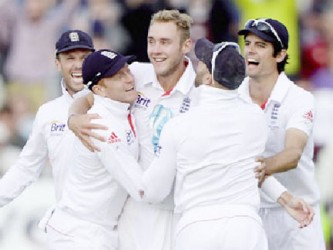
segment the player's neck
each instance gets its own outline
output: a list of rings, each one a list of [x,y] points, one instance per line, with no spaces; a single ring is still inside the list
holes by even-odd
[[[183,67],[179,67],[173,72],[169,74],[164,76],[160,75],[157,76],[157,78],[161,86],[164,90],[165,92],[169,91],[174,88],[183,74],[186,68],[185,65]]]
[[[260,105],[261,105],[267,101],[270,96],[273,89],[277,81],[279,75],[277,74],[273,74],[268,76],[263,77],[253,78],[250,77],[249,82],[249,88],[251,99],[256,103]]]

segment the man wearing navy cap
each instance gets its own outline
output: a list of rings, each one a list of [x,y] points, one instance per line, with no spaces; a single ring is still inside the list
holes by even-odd
[[[120,162],[126,165],[127,160],[138,161],[138,145],[134,121],[131,116],[129,107],[137,98],[137,92],[134,86],[134,78],[127,65],[135,58],[131,56],[124,56],[111,50],[100,50],[90,54],[84,61],[82,70],[84,83],[94,94],[94,104],[88,113],[97,113],[102,118],[97,120],[98,124],[106,126],[107,130],[95,131],[101,136],[108,139],[103,142],[95,139],[96,145],[100,148],[100,152],[91,152],[76,137],[73,148],[73,163],[64,187],[62,199],[58,203],[54,212],[48,224],[48,231],[52,236],[51,249],[65,249],[114,250],[118,249],[118,233],[117,228],[120,215],[129,193],[135,200],[140,200],[139,191],[142,187],[141,182],[142,171],[139,166],[130,168],[121,168]],[[122,151],[126,151],[125,157],[122,157]]]
[[[26,187],[33,183],[39,176],[45,166],[51,165],[54,182],[56,201],[60,200],[62,195],[64,180],[67,174],[71,157],[72,142],[75,136],[67,127],[68,108],[76,97],[85,92],[82,77],[82,63],[85,57],[94,50],[92,40],[88,34],[79,30],[70,30],[63,33],[56,43],[55,63],[62,76],[61,86],[62,84],[63,94],[57,98],[44,104],[38,109],[30,136],[17,161],[8,171],[3,177],[0,182],[0,207],[5,205],[20,195]],[[41,221],[40,225],[45,231],[46,223],[54,208],[51,208]]]
[[[295,222],[277,204],[262,193],[261,198],[261,216],[267,233],[270,250],[302,250],[325,249],[320,219],[319,202],[319,190],[314,176],[313,149],[313,139],[314,99],[312,94],[297,86],[287,77],[284,71],[288,58],[288,51],[289,35],[286,27],[279,21],[272,19],[251,19],[245,25],[244,29],[240,30],[238,34],[244,36],[245,45],[244,50],[247,77],[239,88],[240,94],[248,100],[259,105],[265,113],[269,131],[268,141],[261,161],[265,163],[265,168],[259,169],[257,174],[261,182],[269,175],[273,175],[293,194],[303,199],[314,208],[315,214],[313,221],[308,227],[300,229]]]
[[[267,129],[264,115],[256,105],[250,104],[239,98],[237,90],[245,76],[245,64],[237,44],[225,42],[216,45],[205,39],[201,39],[196,42],[195,53],[199,60],[197,71],[196,83],[199,93],[199,105],[185,114],[171,119],[165,126],[162,131],[159,144],[159,155],[155,157],[151,166],[145,171],[143,179],[143,195],[145,199],[155,202],[163,200],[171,190],[175,179],[175,213],[181,215],[176,231],[175,250],[231,249],[266,250],[267,246],[266,236],[257,210],[259,206],[259,196],[257,183],[253,170],[256,164],[255,157],[263,152],[267,135]]]

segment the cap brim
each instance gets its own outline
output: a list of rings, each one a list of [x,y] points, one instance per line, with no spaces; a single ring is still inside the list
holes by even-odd
[[[247,33],[252,33],[256,35],[262,39],[269,42],[275,42],[276,40],[276,38],[269,35],[264,32],[260,31],[254,27],[251,27],[251,28],[240,30],[238,33],[238,35],[243,35],[245,36],[249,34]]]
[[[204,38],[200,39],[198,39],[195,44],[195,49],[194,49],[196,57],[201,61],[205,63],[206,64],[208,68],[210,68],[211,62],[214,46],[215,46],[214,43],[213,43],[208,40]]]
[[[136,60],[136,56],[132,55],[128,56],[124,56],[112,67],[105,73],[103,74],[103,78],[106,77],[110,77],[117,73],[126,63],[129,64]]]
[[[81,45],[74,45],[72,46],[71,46],[64,48],[60,50],[57,50],[56,53],[57,54],[73,50],[78,49],[86,49],[91,51],[95,51],[95,49],[89,46]]]

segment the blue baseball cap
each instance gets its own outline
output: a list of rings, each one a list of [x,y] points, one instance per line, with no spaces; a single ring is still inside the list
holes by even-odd
[[[80,30],[70,30],[65,32],[64,32],[56,43],[55,48],[56,46],[56,55],[60,53],[76,49],[85,49],[93,51],[95,51],[92,39],[91,38],[88,34]]]
[[[288,31],[284,24],[283,24],[277,20],[268,18],[261,18],[259,19],[251,19],[246,22],[244,29],[240,30],[237,35],[242,35],[247,36],[249,32],[250,32],[256,35],[262,39],[266,41],[274,43],[278,43],[280,45],[281,49],[288,49],[289,37]]]
[[[196,56],[201,62],[205,63],[209,71],[213,76],[215,81],[216,81],[223,86],[231,90],[237,89],[242,82],[245,77],[245,61],[240,52],[238,44],[231,42],[223,42],[215,44],[205,38],[197,39],[194,50]],[[212,63],[214,63],[214,68],[212,64]]]
[[[126,63],[130,63],[134,61],[136,57],[131,55],[129,56],[125,56],[117,52],[105,49],[103,49],[94,52],[88,55],[85,59],[82,66],[82,71],[83,83],[91,90],[93,86],[97,84],[100,80],[104,78],[111,77],[117,73]]]

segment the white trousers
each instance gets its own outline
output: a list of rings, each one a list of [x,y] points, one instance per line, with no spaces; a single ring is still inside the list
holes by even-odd
[[[262,225],[256,220],[250,217],[242,216],[238,217],[224,218],[213,220],[201,221],[195,222],[185,227],[177,236],[175,250],[268,250],[266,236]]]
[[[100,225],[79,219],[60,211],[56,209],[49,221],[47,227],[47,240],[48,250],[118,250],[118,234],[116,230],[111,230],[104,227]]]
[[[119,250],[170,250],[172,249],[174,221],[173,210],[166,210],[159,207],[142,202],[138,202],[130,198],[129,198],[126,203],[118,224],[119,240]]]
[[[269,246],[269,250],[326,250],[323,234],[321,223],[319,205],[313,207],[315,211],[315,215],[313,220],[311,224],[305,228],[299,229],[299,223],[292,218],[283,208],[260,209],[259,213],[262,219],[263,223],[268,239]]]

